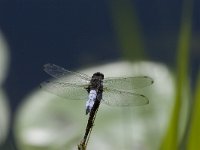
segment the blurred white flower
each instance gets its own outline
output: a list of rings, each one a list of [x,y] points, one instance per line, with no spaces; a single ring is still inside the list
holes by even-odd
[[[88,145],[88,149],[118,150],[125,149],[130,150],[134,149],[139,150],[155,150],[159,145],[160,140],[166,127],[171,109],[173,104],[174,88],[174,84],[172,75],[166,66],[157,63],[147,62],[138,62],[134,63],[126,62],[116,62],[85,69],[78,71],[90,75],[98,71],[104,73],[105,77],[146,75],[152,77],[154,80],[154,85],[136,91],[145,95],[149,98],[150,104],[148,105],[137,107],[115,108],[102,104],[99,109],[91,137]],[[24,103],[19,110],[16,120],[16,138],[21,150],[37,149],[39,147],[45,149],[77,149],[77,145],[83,137],[88,117],[85,114],[85,100],[81,101],[74,101],[60,98],[50,93],[48,93],[39,89],[34,92],[24,100]]]

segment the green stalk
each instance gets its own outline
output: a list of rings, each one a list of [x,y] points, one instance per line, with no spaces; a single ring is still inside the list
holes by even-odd
[[[181,24],[180,32],[177,55],[177,67],[176,86],[176,91],[175,104],[166,134],[161,145],[161,150],[175,150],[179,148],[178,130],[179,126],[179,121],[180,123],[179,117],[182,104],[183,96],[184,89],[187,84],[188,80],[188,71],[189,57],[190,41],[191,37],[192,19],[191,21],[192,15],[192,0],[185,0],[183,6],[183,10]]]
[[[142,39],[140,27],[135,8],[134,7],[133,2],[130,0],[109,0],[110,3],[109,3],[111,14],[111,16],[113,21],[113,25],[116,32],[117,38],[120,46],[122,50],[122,55],[125,59],[130,60],[138,60],[144,57],[145,53],[144,52],[144,44]]]
[[[188,136],[187,147],[186,145],[187,149],[188,150],[197,150],[199,148],[200,136],[200,70],[199,70],[197,86],[196,87],[194,99],[194,105],[193,105],[191,121],[190,128]]]

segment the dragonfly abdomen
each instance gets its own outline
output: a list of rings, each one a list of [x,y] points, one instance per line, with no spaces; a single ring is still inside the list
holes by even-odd
[[[97,94],[96,90],[92,89],[94,90],[90,90],[90,91],[87,102],[86,103],[86,116],[89,112],[90,113],[91,110],[93,106],[97,96]]]

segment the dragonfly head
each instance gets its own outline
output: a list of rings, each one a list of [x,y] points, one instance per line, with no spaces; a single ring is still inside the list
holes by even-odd
[[[98,72],[97,72],[93,74],[92,78],[95,79],[93,78],[103,80],[104,79],[104,75],[102,73]]]

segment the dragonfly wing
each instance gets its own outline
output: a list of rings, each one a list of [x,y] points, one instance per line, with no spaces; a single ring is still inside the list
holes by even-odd
[[[103,93],[103,97],[102,101],[106,104],[112,106],[138,106],[148,104],[149,102],[148,98],[143,95],[135,93],[123,91],[118,90],[114,89],[106,89]]]
[[[61,67],[54,64],[45,64],[44,67],[44,71],[53,77],[61,80],[64,82],[66,80],[68,81],[66,82],[77,83],[87,83],[89,82],[91,78],[87,75],[82,73],[75,72],[67,70],[66,69]],[[65,80],[66,76],[68,76],[67,80],[66,78]]]
[[[53,81],[46,81],[42,83],[41,84],[41,88],[44,89],[44,90],[54,94],[63,98],[65,98],[75,100],[86,100],[88,98],[88,94],[85,88],[89,85],[80,85],[69,83],[65,83],[61,82],[54,80],[56,81],[51,80]]]
[[[109,88],[112,89],[128,90],[130,91],[134,89],[137,89],[145,87],[150,85],[153,84],[153,79],[151,77],[145,76],[138,76],[136,77],[119,77],[105,78],[104,81],[104,85]]]

